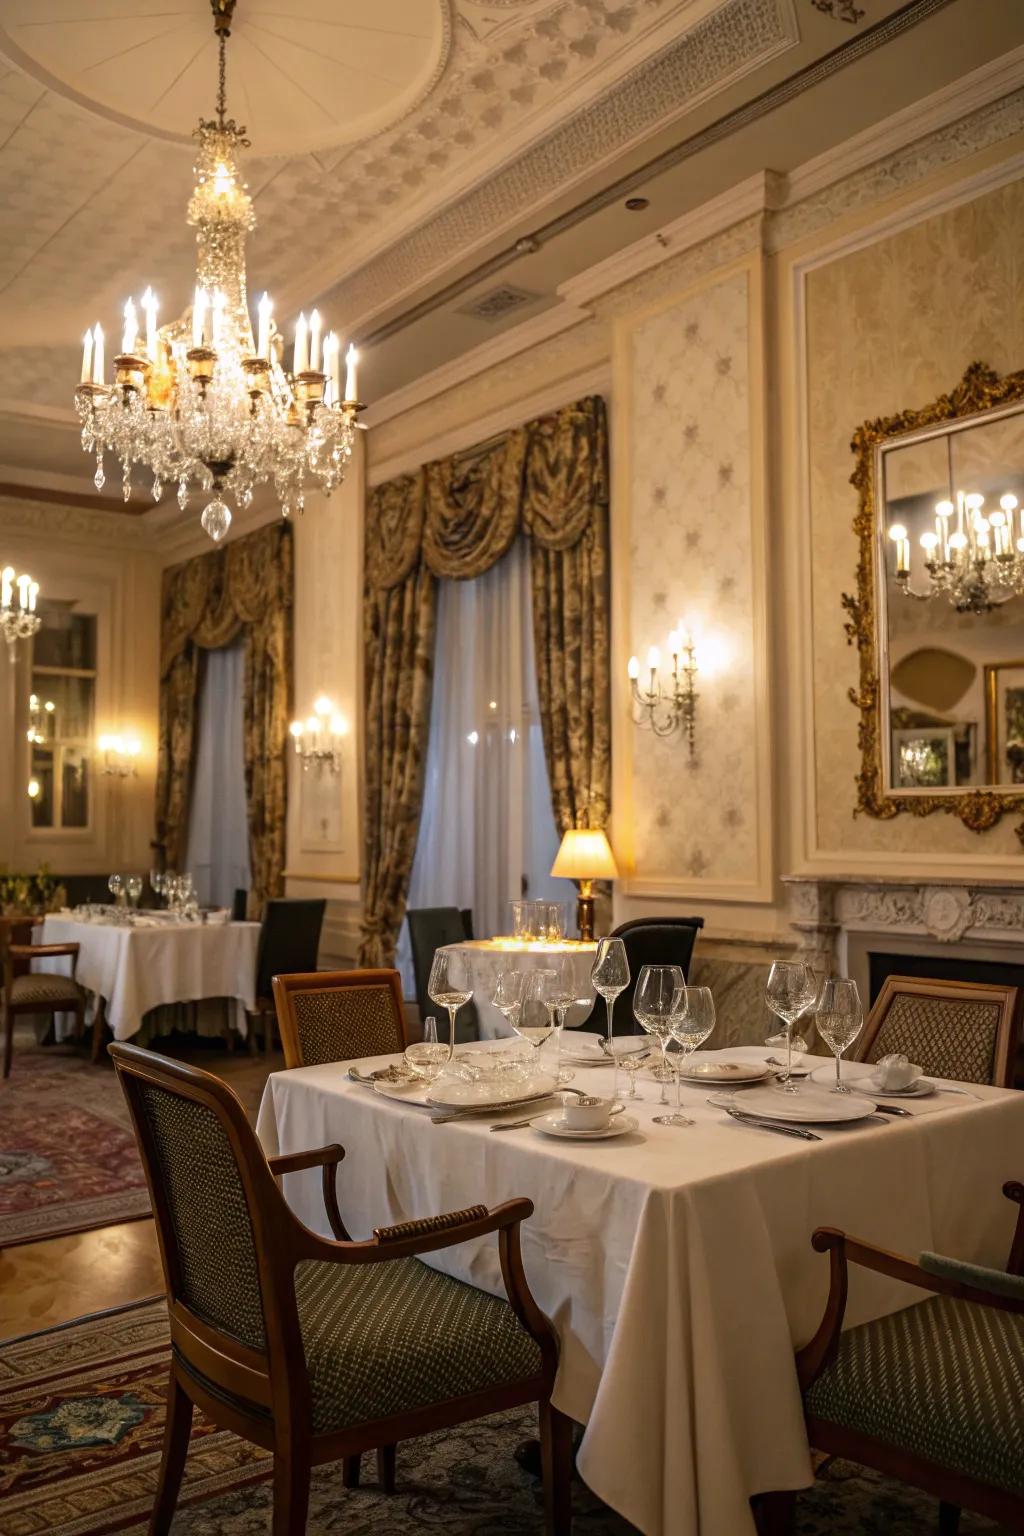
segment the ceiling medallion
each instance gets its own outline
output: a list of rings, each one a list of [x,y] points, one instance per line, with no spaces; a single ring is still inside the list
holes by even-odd
[[[819,11],[832,17],[837,20],[855,24],[861,20],[866,13],[854,5],[853,0],[811,0],[812,5]]]
[[[151,471],[153,499],[157,501],[174,481],[183,511],[193,488],[211,497],[200,516],[203,528],[216,543],[227,533],[232,515],[225,496],[245,510],[257,485],[272,480],[285,518],[302,509],[307,489],[329,492],[343,480],[352,452],[357,411],[356,350],[350,346],[343,391],[339,338],[324,331],[318,311],[296,323],[292,371],[283,368],[284,340],[274,321],[268,295],[260,301],[255,338],[247,303],[245,243],[256,222],[252,201],[239,171],[239,151],[249,146],[245,128],[226,116],[226,47],[236,0],[210,0],[219,47],[219,81],[216,118],[199,122],[195,188],[188,206],[188,221],[197,231],[197,281],[191,308],[181,318],[157,328],[157,300],[149,288],[141,298],[141,317],[132,298],[125,305],[121,349],[114,359],[114,383],[105,382],[104,335],[99,325],[85,335],[81,380],[75,395],[84,451],[96,454],[96,490],[105,484],[104,453],[109,450],[121,463],[124,500],[131,496],[134,465]]]

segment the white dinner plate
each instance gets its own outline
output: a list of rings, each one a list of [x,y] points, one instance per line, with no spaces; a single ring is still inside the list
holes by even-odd
[[[556,1112],[540,1117],[533,1122],[532,1128],[548,1135],[565,1139],[584,1140],[601,1140],[619,1136],[638,1129],[638,1122],[636,1118],[627,1115],[617,1116],[605,1126],[596,1130],[578,1130],[567,1126],[561,1113]]]
[[[684,1080],[708,1082],[718,1084],[751,1084],[763,1081],[771,1075],[773,1069],[763,1062],[722,1059],[718,1052],[697,1052],[689,1056],[681,1074]]]
[[[909,1087],[897,1089],[884,1089],[877,1083],[872,1073],[848,1075],[849,1068],[844,1067],[843,1076],[850,1088],[857,1092],[878,1098],[917,1098],[932,1095],[936,1090],[936,1084],[927,1078],[921,1078]],[[834,1065],[817,1069],[812,1075],[813,1081],[829,1085],[835,1082],[835,1072]]]
[[[764,1085],[746,1089],[734,1096],[717,1095],[710,1102],[716,1107],[728,1107],[762,1118],[800,1124],[828,1123],[859,1120],[873,1114],[877,1108],[875,1102],[861,1093],[833,1094],[815,1085],[808,1084],[793,1094],[786,1093],[781,1087]]]
[[[611,1066],[611,1059],[602,1047],[601,1038],[593,1033],[563,1032],[561,1044],[561,1057],[564,1062],[577,1066]],[[612,1049],[617,1057],[648,1052],[652,1043],[647,1037],[615,1036]]]

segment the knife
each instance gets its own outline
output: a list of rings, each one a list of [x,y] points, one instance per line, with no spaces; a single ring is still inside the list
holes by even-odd
[[[819,1141],[823,1139],[819,1134],[804,1128],[781,1123],[773,1120],[762,1120],[750,1114],[722,1105],[717,1105],[713,1107],[724,1108],[726,1113],[738,1122],[749,1126],[808,1141]]]

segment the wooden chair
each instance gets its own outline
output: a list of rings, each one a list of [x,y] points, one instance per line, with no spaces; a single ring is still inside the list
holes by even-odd
[[[859,1041],[855,1059],[872,1063],[889,1053],[902,1052],[931,1076],[1007,1087],[1012,1086],[1017,1044],[1020,1032],[1020,989],[1008,986],[888,976],[870,1012]]]
[[[826,1227],[814,1231],[813,1248],[830,1256],[830,1290],[821,1324],[811,1341],[795,1355],[810,1442],[816,1449],[866,1465],[938,1496],[940,1536],[956,1536],[961,1508],[968,1508],[1015,1531],[1024,1530],[1024,1439],[1019,1425],[1024,1388],[1024,1208],[1019,1213],[1006,1271],[994,1270],[933,1254],[922,1254],[919,1264]],[[889,1316],[842,1332],[851,1263],[930,1292],[930,1298]],[[790,1530],[796,1494],[780,1492],[756,1500],[762,1532],[778,1536]],[[1024,1183],[1005,1183],[1003,1193],[1020,1207],[1024,1206]]]
[[[25,923],[6,923],[0,939],[3,945],[4,987],[4,1040],[3,1079],[9,1077],[12,1065],[14,1025],[17,1016],[74,1012],[76,1019],[76,1033],[81,1035],[84,1025],[85,997],[73,974],[79,951],[79,944],[34,945],[30,942],[17,942],[22,938],[31,939],[32,921],[27,919]],[[33,960],[64,957],[72,959],[72,975],[31,971],[30,967]]]
[[[273,977],[273,992],[286,1069],[403,1051],[408,1044],[399,971],[389,969],[369,969],[338,972],[313,972]]]
[[[336,1173],[345,1151],[337,1145],[266,1159],[237,1097],[225,1083],[205,1072],[128,1045],[111,1044],[111,1053],[128,1101],[153,1203],[169,1302],[172,1351],[163,1452],[150,1536],[165,1536],[170,1529],[186,1458],[194,1405],[218,1425],[273,1453],[273,1536],[302,1536],[306,1528],[311,1467],[342,1458],[345,1485],[357,1485],[361,1453],[377,1448],[384,1491],[393,1491],[396,1442],[525,1403],[538,1402],[544,1451],[545,1529],[549,1536],[566,1536],[570,1529],[571,1423],[549,1404],[559,1354],[554,1330],[531,1296],[522,1265],[519,1228],[534,1210],[531,1201],[517,1198],[489,1211],[483,1206],[378,1228],[370,1241],[350,1240],[336,1201]],[[419,1263],[418,1256],[496,1232],[507,1302]],[[326,1211],[336,1241],[323,1240],[297,1221],[274,1180],[284,1173],[321,1167]]]

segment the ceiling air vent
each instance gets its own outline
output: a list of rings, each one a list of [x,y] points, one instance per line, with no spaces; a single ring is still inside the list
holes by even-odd
[[[540,299],[540,294],[506,284],[502,284],[479,297],[458,312],[491,322],[502,319],[508,314]]]

